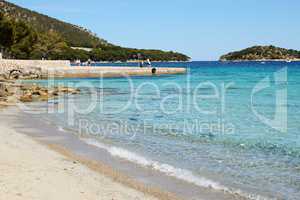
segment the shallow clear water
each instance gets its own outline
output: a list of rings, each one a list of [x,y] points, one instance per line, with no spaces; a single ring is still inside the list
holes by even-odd
[[[182,75],[175,75],[123,78],[55,80],[49,84],[63,84],[82,88],[82,94],[78,96],[73,96],[66,101],[63,108],[67,112],[41,114],[42,117],[55,123],[61,127],[74,131],[91,144],[107,149],[111,154],[163,172],[200,186],[209,187],[251,195],[255,198],[262,197],[281,199],[299,199],[300,191],[300,63],[269,62],[263,63],[246,63],[193,62],[189,63],[154,63],[159,66],[184,66],[188,68],[188,74]],[[287,122],[285,123],[285,107],[287,111]],[[271,120],[278,116],[277,123]],[[48,84],[44,81],[38,81],[42,84]],[[90,106],[90,111],[83,112]]]

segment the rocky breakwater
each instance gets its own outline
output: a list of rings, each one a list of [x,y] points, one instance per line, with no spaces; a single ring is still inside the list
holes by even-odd
[[[38,86],[37,84],[21,84],[10,81],[0,81],[0,105],[2,106],[15,105],[18,103],[32,102],[39,101],[47,101],[50,99],[56,98],[60,96],[60,95],[71,94],[79,94],[80,90],[72,88],[64,87],[56,87],[50,88]]]
[[[47,101],[50,99],[56,98],[60,96],[60,95],[73,94],[79,94],[81,90],[72,88],[64,87],[51,87],[53,88],[43,87],[36,84],[29,84],[21,83],[21,84],[15,81],[16,80],[0,78],[0,106],[16,105],[18,103],[32,102],[39,101]]]
[[[39,79],[43,78],[43,72],[45,69],[61,65],[65,65],[68,66],[69,62],[59,61],[41,61],[19,60],[6,60],[2,59],[0,62],[0,106],[7,105],[15,105],[16,103],[23,102],[46,101],[50,99],[55,98],[61,95],[68,94],[78,94],[80,91],[76,89],[64,87],[56,87],[50,88],[39,86],[36,84],[29,84],[17,82],[17,80],[35,79]]]

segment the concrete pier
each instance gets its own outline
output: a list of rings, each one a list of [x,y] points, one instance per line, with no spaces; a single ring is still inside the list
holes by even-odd
[[[45,71],[44,69],[43,72],[43,77],[48,76],[53,76],[59,78],[85,78],[108,77],[114,77],[135,76],[147,76],[152,75],[175,74],[181,74],[186,73],[186,69],[184,68],[172,68],[150,67],[144,68],[132,67],[62,67],[58,68],[49,68]]]
[[[16,76],[21,78],[24,77],[30,79],[41,78],[46,79],[50,77],[61,78],[86,78],[109,77],[141,76],[157,75],[168,74],[181,74],[186,73],[186,68],[176,68],[168,67],[170,68],[160,67],[145,67],[143,68],[135,67],[97,66],[71,66],[70,61],[50,60],[12,60],[0,59],[0,74],[5,75],[5,77],[11,77],[12,73]]]

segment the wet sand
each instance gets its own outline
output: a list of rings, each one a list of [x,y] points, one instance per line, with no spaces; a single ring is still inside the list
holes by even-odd
[[[113,157],[103,150],[89,145],[81,140],[75,135],[69,132],[60,130],[52,124],[49,124],[38,117],[23,113],[15,107],[10,107],[0,112],[0,125],[2,138],[7,138],[1,142],[2,149],[0,156],[0,163],[5,163],[4,169],[0,169],[0,172],[7,170],[11,171],[10,176],[0,176],[0,184],[5,186],[0,188],[7,188],[3,194],[7,195],[5,199],[11,199],[18,198],[20,194],[36,195],[42,199],[52,195],[53,199],[69,199],[68,197],[75,199],[136,199],[160,199],[164,200],[189,199],[220,199],[222,200],[241,199],[240,197],[230,194],[205,188],[201,188],[153,170],[144,168],[124,160]],[[41,177],[45,177],[44,184],[35,184]],[[30,190],[22,189],[25,182],[28,183]],[[74,195],[64,198],[60,198],[64,195]],[[52,182],[58,182],[63,183],[56,185]],[[35,199],[30,197],[20,199]],[[84,194],[89,196],[82,196],[82,189]],[[21,166],[24,162],[29,164]],[[37,181],[32,177],[38,177]]]
[[[64,151],[54,146],[48,148],[35,141],[31,138],[23,134],[19,133],[3,124],[3,121],[0,126],[0,133],[1,137],[0,144],[0,199],[26,199],[30,200],[39,199],[47,200],[48,199],[72,199],[76,200],[89,199],[122,199],[126,200],[139,199],[144,199],[153,200],[157,198],[120,183],[114,180],[113,176],[109,177],[101,173],[97,173],[97,165],[90,163],[87,165],[80,164],[86,162],[77,159]]]

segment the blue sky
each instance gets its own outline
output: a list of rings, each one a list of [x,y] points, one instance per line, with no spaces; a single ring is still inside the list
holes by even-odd
[[[271,44],[282,47],[289,48],[300,49],[300,28],[299,24],[300,14],[300,0],[264,0],[153,0],[149,1],[143,0],[87,0],[83,1],[67,0],[11,0],[10,2],[23,6],[59,19],[86,27],[90,29],[101,37],[112,43],[128,47],[161,49],[166,50],[172,50],[182,52],[190,56],[194,60],[216,60],[221,55],[233,50],[237,50],[254,45],[267,45]]]

